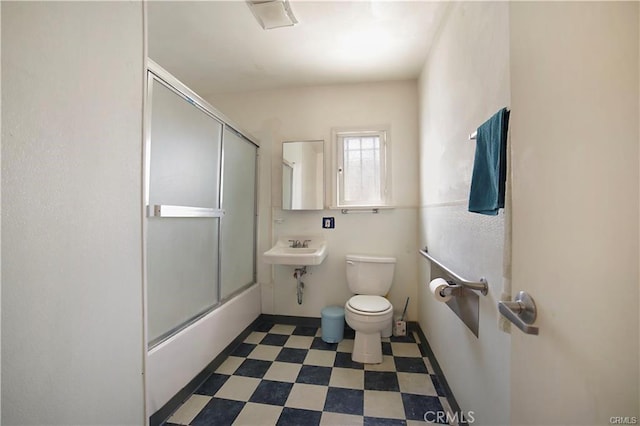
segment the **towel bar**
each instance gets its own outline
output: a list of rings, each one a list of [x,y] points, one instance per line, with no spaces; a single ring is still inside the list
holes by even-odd
[[[470,134],[468,139],[471,140],[476,140],[477,138],[477,130],[475,131],[474,132]],[[510,112],[510,108],[507,108],[507,111]]]
[[[341,209],[341,214],[361,213],[371,213],[375,214],[379,213],[379,209],[378,208],[364,209],[352,209],[345,208]]]
[[[454,272],[432,256],[432,255],[427,252],[426,248],[423,250],[419,250],[420,254],[424,257],[433,262],[437,265],[459,284],[465,287],[475,291],[479,291],[481,294],[486,296],[488,293],[488,284],[485,278],[481,277],[479,281],[471,281],[464,278]]]

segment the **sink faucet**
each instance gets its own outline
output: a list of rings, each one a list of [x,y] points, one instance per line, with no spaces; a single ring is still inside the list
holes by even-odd
[[[290,247],[293,248],[300,248],[302,246],[300,241],[298,240],[287,240],[291,243]]]
[[[312,240],[304,240],[302,244],[303,249],[304,248],[308,248],[308,243]]]

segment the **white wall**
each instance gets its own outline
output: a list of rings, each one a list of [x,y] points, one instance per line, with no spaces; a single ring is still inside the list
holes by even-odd
[[[538,320],[540,335],[533,339],[520,333],[513,333],[512,374],[512,422],[516,424],[549,425],[554,424],[608,424],[610,416],[639,416],[638,349],[638,252],[638,137],[639,90],[638,69],[639,19],[637,2],[515,3],[510,8],[514,196],[513,273],[514,290],[522,289],[531,293],[539,309]]]
[[[2,360],[1,353],[2,355],[1,344],[2,340],[0,336],[0,422],[1,424],[2,415],[1,411],[2,401],[1,395],[2,395],[2,370],[1,366],[2,364]],[[2,288],[2,275],[0,272],[0,330],[1,330],[2,306],[1,300]],[[2,24],[1,26],[2,18],[2,6],[0,2],[0,56],[1,58],[2,43],[1,45]],[[2,68],[0,65],[0,113],[2,110],[1,106],[2,80]],[[0,137],[0,165],[1,163],[2,141],[2,137]],[[2,121],[0,118],[0,136],[2,133]],[[2,179],[0,174],[0,192],[1,194],[2,183]],[[0,216],[2,211],[2,207],[1,196],[0,199]],[[1,230],[2,226],[0,221],[0,242],[2,233]],[[0,246],[0,266],[2,257],[1,254],[1,243]],[[0,332],[1,337],[1,331]]]
[[[509,335],[497,330],[498,316],[495,306],[502,290],[502,273],[504,214],[493,217],[469,213],[467,209],[469,189],[476,142],[468,140],[468,135],[498,110],[509,105],[509,42],[508,3],[471,2],[452,4],[428,57],[420,78],[420,246],[426,245],[431,253],[460,274],[471,279],[486,277],[489,284],[489,295],[480,297],[479,338],[475,336],[447,306],[434,300],[425,285],[430,279],[429,262],[420,262],[420,293],[419,321],[462,410],[473,411],[477,425],[509,424]]]
[[[140,2],[97,3],[77,2],[2,2],[2,10],[2,329],[2,423],[8,425],[102,424],[139,425],[144,423],[143,378],[143,337],[141,226],[141,169],[143,58],[143,10]]]
[[[272,269],[258,255],[258,278],[263,290],[263,312],[272,314],[319,317],[322,307],[332,304],[343,305],[350,295],[346,283],[344,256],[348,253],[392,255],[398,259],[393,287],[389,297],[396,310],[402,310],[406,297],[411,297],[408,319],[416,321],[417,246],[416,242],[418,162],[415,154],[418,148],[417,119],[417,88],[415,82],[391,82],[387,83],[313,87],[209,96],[209,101],[261,140],[261,164],[260,211],[263,216],[259,244],[259,254],[269,249],[274,241],[272,237],[291,234],[322,235],[328,240],[329,255],[322,265],[308,268],[308,275],[304,277],[305,289],[303,305],[297,305],[293,267],[276,266]],[[383,211],[379,214],[362,214],[342,215],[339,210],[309,211],[281,211],[281,142],[295,140],[324,140],[326,144],[331,144],[331,131],[332,127],[373,126],[390,125],[393,195],[397,209]],[[333,230],[322,230],[323,216],[335,216],[337,227]],[[272,220],[283,219],[282,223],[273,223]]]

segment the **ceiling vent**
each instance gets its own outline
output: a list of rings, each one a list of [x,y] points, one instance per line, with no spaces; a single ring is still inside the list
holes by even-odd
[[[298,23],[292,11],[288,0],[247,0],[248,5],[257,20],[263,29],[267,30],[281,27],[292,26]]]

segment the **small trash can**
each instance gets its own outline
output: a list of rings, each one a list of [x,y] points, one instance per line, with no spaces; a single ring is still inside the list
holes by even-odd
[[[344,331],[344,308],[335,306],[329,306],[322,309],[321,314],[321,325],[322,335],[321,337],[324,342],[331,343],[338,343],[343,339]]]

